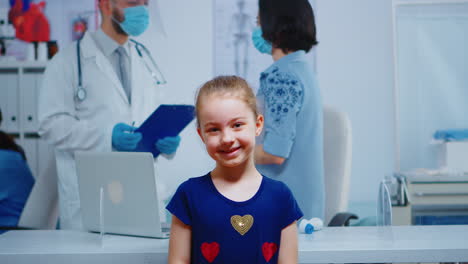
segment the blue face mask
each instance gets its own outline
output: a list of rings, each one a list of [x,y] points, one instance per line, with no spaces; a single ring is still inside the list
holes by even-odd
[[[147,7],[143,5],[138,6],[130,7],[124,9],[124,21],[120,22],[116,21],[124,32],[131,36],[139,36],[148,28],[149,24],[149,12]]]
[[[272,52],[272,47],[271,43],[267,42],[262,36],[262,31],[260,27],[257,27],[253,30],[252,35],[252,40],[255,48],[260,52],[266,54],[271,54]]]

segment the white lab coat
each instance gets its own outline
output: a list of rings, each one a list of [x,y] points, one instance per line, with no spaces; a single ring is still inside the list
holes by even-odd
[[[144,63],[136,51],[134,43],[130,43],[132,101],[131,105],[118,77],[109,61],[99,49],[90,34],[86,33],[81,42],[82,82],[87,94],[86,99],[81,102],[75,98],[78,83],[76,43],[58,53],[50,62],[45,72],[39,96],[39,133],[46,141],[54,146],[57,164],[60,218],[61,229],[82,229],[79,194],[74,157],[74,152],[78,150],[89,151],[112,151],[111,139],[113,126],[120,122],[130,124],[135,120],[135,126],[140,125],[160,104],[159,90]]]

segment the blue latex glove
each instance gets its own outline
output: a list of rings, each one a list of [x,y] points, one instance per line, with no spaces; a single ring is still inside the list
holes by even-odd
[[[112,145],[116,150],[121,151],[129,151],[133,150],[137,147],[138,143],[142,138],[142,134],[138,132],[133,134],[133,132],[136,128],[132,126],[128,125],[124,123],[119,123],[114,126],[112,133]]]
[[[155,145],[158,150],[162,153],[167,154],[171,154],[175,153],[180,143],[181,139],[180,135],[175,137],[166,137],[157,141]]]

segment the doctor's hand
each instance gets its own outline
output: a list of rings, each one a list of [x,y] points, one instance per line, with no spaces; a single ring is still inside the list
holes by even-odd
[[[138,132],[133,134],[133,132],[136,128],[132,126],[128,125],[124,123],[119,123],[114,126],[112,133],[112,145],[116,150],[121,151],[130,151],[135,149],[142,138],[142,134]]]
[[[175,153],[180,143],[181,139],[180,135],[175,137],[166,137],[162,139],[160,139],[156,142],[155,147],[162,153],[169,155]]]

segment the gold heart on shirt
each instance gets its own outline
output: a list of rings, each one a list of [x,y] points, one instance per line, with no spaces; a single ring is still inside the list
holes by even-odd
[[[254,219],[250,214],[249,216],[248,214],[243,216],[235,215],[231,217],[231,223],[234,229],[242,235],[243,235],[249,231],[253,224],[254,220]]]

